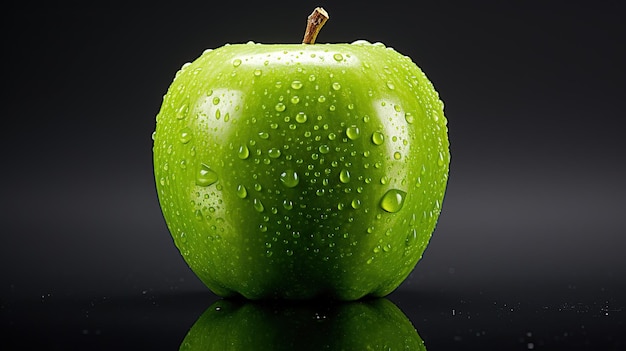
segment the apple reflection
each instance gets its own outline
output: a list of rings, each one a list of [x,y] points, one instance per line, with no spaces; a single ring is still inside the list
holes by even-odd
[[[180,346],[180,350],[356,350],[426,350],[423,341],[406,315],[388,299],[380,298],[351,302],[333,302],[325,301],[301,302],[263,302],[223,299],[212,304],[199,318],[191,328]]]

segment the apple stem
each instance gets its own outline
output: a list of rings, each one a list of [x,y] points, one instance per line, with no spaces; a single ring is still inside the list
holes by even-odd
[[[318,34],[323,26],[329,18],[328,13],[321,7],[317,7],[308,17],[307,25],[302,44],[314,44]]]

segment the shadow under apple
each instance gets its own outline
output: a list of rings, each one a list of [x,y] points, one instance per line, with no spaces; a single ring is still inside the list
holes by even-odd
[[[191,328],[180,346],[180,350],[384,350],[417,350],[426,351],[423,341],[408,318],[395,304],[384,298],[378,298],[351,302],[310,301],[306,302],[267,301],[263,302],[256,301],[224,299],[216,301],[203,313]]]

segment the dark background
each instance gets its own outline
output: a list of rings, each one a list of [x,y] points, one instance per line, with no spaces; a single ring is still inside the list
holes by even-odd
[[[177,70],[207,49],[240,42],[300,43],[307,16],[315,6],[322,5],[331,15],[317,42],[380,41],[411,57],[425,71],[441,95],[449,123],[452,159],[450,179],[440,221],[427,252],[408,280],[389,298],[411,319],[430,351],[479,347],[486,349],[616,350],[624,346],[626,295],[625,143],[623,133],[626,86],[626,8],[622,1],[380,1],[302,1],[244,2],[178,1],[169,3],[60,2],[43,4],[24,2],[2,10],[2,105],[0,195],[0,331],[3,343],[10,347],[38,342],[49,347],[130,348],[176,349],[194,320],[216,299],[192,274],[175,249],[160,212],[152,178],[151,136],[162,97]]]

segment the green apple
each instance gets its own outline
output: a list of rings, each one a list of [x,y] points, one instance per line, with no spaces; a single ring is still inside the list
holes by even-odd
[[[206,51],[198,58],[180,68],[167,92],[156,120],[153,149],[156,186],[162,211],[176,246],[197,277],[219,296],[242,296],[251,299],[275,298],[305,299],[323,296],[350,301],[366,296],[385,296],[398,287],[414,268],[426,248],[438,220],[448,178],[450,154],[443,104],[430,81],[411,59],[382,44],[357,41],[350,44],[234,44]]]
[[[180,350],[217,350],[221,351],[228,350],[269,350],[273,351],[292,350],[401,350],[426,351],[423,341],[410,321],[400,309],[387,299],[381,298],[361,301],[337,303],[280,303],[254,302],[242,300],[219,300],[212,305],[201,315],[188,332],[180,346]]]

